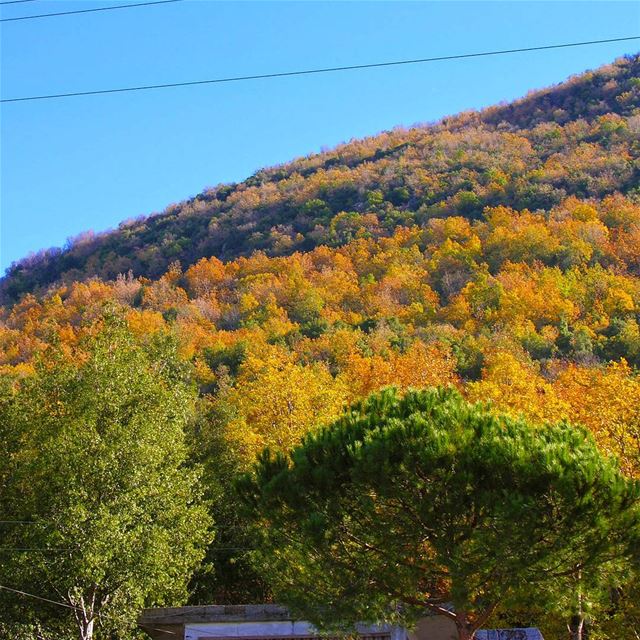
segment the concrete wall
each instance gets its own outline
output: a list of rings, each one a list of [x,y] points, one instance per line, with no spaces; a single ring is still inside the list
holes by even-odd
[[[286,620],[280,621],[270,621],[266,620],[253,622],[227,622],[186,624],[184,640],[208,640],[216,638],[233,638],[257,640],[261,638],[280,639],[294,638],[298,640],[302,638],[311,638],[319,634],[310,623],[303,621]],[[357,625],[357,633],[369,640],[407,640],[406,632],[403,628],[386,625],[377,626]]]
[[[210,605],[208,606],[168,608],[145,610],[139,620],[139,625],[154,640],[203,640],[211,638],[234,638],[248,640],[257,640],[261,638],[295,640],[309,639],[318,634],[308,622],[293,620],[286,608],[276,605],[244,605],[230,606]],[[420,621],[415,631],[409,633],[405,628],[388,625],[371,626],[367,625],[358,625],[357,630],[363,640],[456,640],[457,636],[453,622],[441,616],[431,616]]]

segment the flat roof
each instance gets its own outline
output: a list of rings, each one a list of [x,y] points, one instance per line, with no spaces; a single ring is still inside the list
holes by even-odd
[[[269,621],[291,620],[292,616],[287,608],[281,605],[273,604],[248,604],[246,605],[207,605],[144,609],[138,619],[139,624],[143,625],[152,624],[172,624],[222,622]]]

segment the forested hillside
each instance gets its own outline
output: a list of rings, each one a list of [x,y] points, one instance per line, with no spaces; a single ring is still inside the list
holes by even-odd
[[[271,590],[253,570],[248,553],[256,543],[240,513],[231,479],[250,467],[264,447],[284,452],[319,425],[332,423],[346,406],[385,386],[409,387],[452,386],[467,400],[482,400],[513,417],[522,416],[537,429],[563,420],[590,430],[601,452],[615,455],[626,477],[640,478],[640,56],[634,55],[508,105],[452,117],[432,125],[386,133],[259,172],[239,185],[221,185],[149,218],[123,223],[116,232],[79,237],[64,250],[44,252],[13,266],[2,283],[0,325],[0,427],[34,406],[35,389],[48,409],[35,417],[41,439],[68,419],[80,434],[88,414],[99,429],[117,415],[122,433],[142,420],[126,397],[129,386],[141,396],[178,389],[172,436],[193,469],[215,523],[205,561],[190,582],[192,603],[267,601]],[[638,576],[627,575],[613,602],[608,584],[602,601],[590,603],[597,639],[634,638],[639,633]],[[496,611],[503,621],[539,624],[557,638],[566,627],[556,611],[532,608],[524,612]],[[117,368],[116,351],[135,380],[135,366],[145,369],[139,387],[118,379],[117,392],[105,393],[111,406],[93,410],[90,380],[107,390]],[[29,435],[10,433],[18,452],[0,464],[0,487],[22,454],[36,466]],[[162,438],[164,417],[144,431],[152,452]],[[73,407],[76,383],[83,389],[81,410]],[[131,603],[168,602],[164,595]],[[183,427],[188,455],[176,433]],[[16,536],[14,546],[35,546]],[[78,514],[70,506],[69,527]],[[19,570],[8,563],[0,573]],[[17,421],[29,432],[29,419]]]
[[[117,231],[98,234],[86,233],[70,241],[64,249],[49,249],[11,266],[0,290],[8,301],[24,293],[45,289],[50,283],[83,280],[95,276],[108,280],[131,270],[135,276],[160,277],[175,259],[187,267],[203,257],[214,255],[226,261],[261,249],[269,255],[284,255],[321,245],[338,246],[359,235],[378,237],[388,235],[399,225],[424,224],[428,219],[458,215],[471,219],[481,217],[484,207],[502,205],[523,209],[548,211],[571,195],[582,198],[601,198],[614,192],[632,193],[638,182],[638,115],[634,115],[640,93],[640,59],[636,55],[529,96],[513,104],[462,114],[430,126],[397,130],[339,146],[333,150],[260,171],[240,184],[219,185],[150,217],[123,222]]]

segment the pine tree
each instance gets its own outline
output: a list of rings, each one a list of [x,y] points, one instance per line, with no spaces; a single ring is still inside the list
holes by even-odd
[[[506,607],[539,601],[551,608],[579,585],[580,598],[600,586],[598,576],[622,573],[640,531],[639,484],[624,477],[614,461],[603,456],[585,430],[563,424],[534,428],[525,422],[492,413],[483,405],[467,403],[455,390],[437,389],[400,393],[390,388],[357,405],[332,425],[308,436],[288,456],[264,451],[252,475],[243,476],[238,485],[264,541],[254,560],[271,583],[276,597],[319,626],[345,628],[357,621],[415,623],[428,609],[454,621],[460,640],[469,640],[499,606]]]

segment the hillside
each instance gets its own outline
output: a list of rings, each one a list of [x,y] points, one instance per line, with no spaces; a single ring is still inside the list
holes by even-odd
[[[462,114],[428,126],[388,132],[272,168],[261,170],[240,184],[220,185],[152,216],[122,223],[117,230],[98,234],[88,232],[69,242],[64,249],[48,249],[12,265],[0,285],[0,294],[7,303],[28,292],[45,291],[51,284],[85,280],[94,276],[111,280],[121,273],[154,278],[161,276],[175,260],[186,267],[212,254],[225,261],[260,250],[271,256],[287,255],[321,245],[340,246],[356,237],[385,237],[401,225],[424,224],[431,219],[459,215],[471,220],[481,218],[484,207],[507,206],[518,210],[549,211],[569,196],[600,199],[614,193],[637,195],[640,117],[637,113],[640,97],[640,56],[632,56],[528,96],[511,104]]]
[[[252,465],[263,448],[285,452],[312,431],[335,420],[346,406],[390,384],[400,389],[454,386],[467,400],[491,402],[491,409],[525,420],[535,434],[561,420],[591,433],[600,451],[616,456],[624,475],[640,479],[640,57],[636,55],[510,104],[448,118],[433,125],[386,133],[259,172],[239,185],[222,185],[146,219],[123,223],[117,231],[78,238],[63,251],[47,251],[13,266],[2,283],[3,305],[0,309],[0,407],[7,440],[39,469],[40,445],[31,443],[32,424],[39,424],[40,436],[61,435],[60,459],[69,471],[67,428],[77,435],[78,470],[110,470],[119,455],[103,458],[90,452],[112,443],[86,430],[87,416],[102,428],[122,419],[122,424],[142,424],[165,392],[176,391],[189,406],[179,410],[190,460],[215,524],[205,562],[190,581],[191,603],[267,602],[273,596],[250,562],[257,539],[240,507],[232,480]],[[598,638],[617,640],[638,631],[638,577],[625,574],[613,605],[608,581],[600,610],[592,608]],[[556,611],[497,611],[499,626],[533,621],[550,637],[564,637],[566,626]],[[0,485],[10,486],[12,468],[24,459],[9,453]],[[165,443],[166,416],[142,445]],[[129,396],[129,389],[152,389],[151,401]],[[15,490],[18,505],[31,477]],[[11,425],[17,421],[23,426],[18,438]],[[94,391],[107,390],[108,403]],[[7,583],[15,565],[7,562]],[[127,451],[138,440],[125,438]],[[57,599],[57,589],[41,593]],[[130,374],[120,377],[119,362]],[[75,532],[77,511],[69,519]]]
[[[640,424],[640,382],[634,371],[640,364],[640,142],[640,59],[636,56],[506,106],[463,115],[430,127],[388,133],[256,174],[240,185],[219,187],[147,220],[122,226],[117,232],[77,242],[65,252],[16,266],[3,284],[8,295],[31,289],[18,303],[0,309],[0,371],[28,375],[34,361],[53,344],[81,353],[101,323],[106,309],[116,310],[143,343],[167,334],[178,340],[181,357],[192,365],[199,389],[219,406],[229,405],[239,440],[254,434],[239,450],[254,452],[266,443],[280,442],[278,411],[294,412],[298,433],[336,413],[343,404],[390,383],[409,386],[449,383],[465,389],[466,393],[542,421],[564,418],[590,425],[633,473],[639,469],[633,437],[617,432],[625,423]],[[622,395],[608,398],[606,412],[597,397],[614,382]],[[264,395],[264,388],[277,389],[277,398]],[[585,394],[596,394],[585,406]]]

